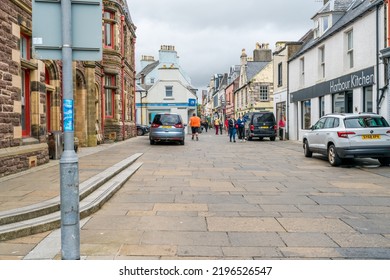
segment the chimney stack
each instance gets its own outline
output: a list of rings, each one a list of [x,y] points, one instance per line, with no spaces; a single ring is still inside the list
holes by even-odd
[[[269,43],[263,44],[256,43],[256,47],[254,51],[253,52],[253,61],[258,62],[268,62],[272,61],[272,51],[273,50],[269,49]]]
[[[142,55],[140,63],[141,65],[141,69],[143,69],[148,65],[154,62],[155,62],[155,60],[153,56],[143,55]]]

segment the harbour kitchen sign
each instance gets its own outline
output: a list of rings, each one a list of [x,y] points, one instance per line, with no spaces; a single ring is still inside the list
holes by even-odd
[[[291,102],[294,102],[306,100],[317,97],[340,92],[344,92],[356,88],[369,86],[375,84],[374,67],[371,67],[366,69],[362,70],[346,75],[340,77],[326,82],[321,83],[311,87],[307,88],[291,93]]]

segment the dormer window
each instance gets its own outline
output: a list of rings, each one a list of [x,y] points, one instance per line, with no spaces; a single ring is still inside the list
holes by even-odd
[[[325,33],[329,27],[329,16],[326,16],[321,18],[322,20],[322,33]]]
[[[314,25],[314,32],[315,38],[321,37],[330,27],[331,23],[330,22],[330,16],[326,15],[328,16],[322,16],[315,20]]]

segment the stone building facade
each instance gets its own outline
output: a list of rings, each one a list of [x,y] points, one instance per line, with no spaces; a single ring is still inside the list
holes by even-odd
[[[32,0],[2,0],[0,6],[0,79],[0,162],[0,177],[19,172],[49,162],[47,138],[48,133],[62,130],[62,62],[47,60],[43,61],[35,59],[32,49]],[[136,136],[135,113],[135,29],[125,0],[104,0],[102,16],[103,22],[102,30],[103,60],[96,62],[78,61],[73,62],[74,116],[74,130],[80,147],[95,146],[107,140],[120,141]]]

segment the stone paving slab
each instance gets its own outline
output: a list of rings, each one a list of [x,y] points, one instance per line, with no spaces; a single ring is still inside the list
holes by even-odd
[[[234,257],[242,259],[255,259],[259,258],[264,259],[278,259],[283,257],[282,253],[280,252],[279,248],[273,247],[223,247],[222,249],[224,257],[225,258],[234,258]]]
[[[287,247],[328,247],[326,248],[333,247],[338,247],[339,245],[326,234],[321,232],[307,232],[303,233],[291,232],[280,232],[279,235]]]
[[[276,219],[272,218],[246,217],[207,217],[207,223],[209,231],[219,231],[230,232],[234,231],[239,232],[275,232],[284,231],[283,227],[278,223]]]
[[[343,221],[349,225],[357,231],[361,233],[370,233],[385,234],[389,234],[390,232],[390,224],[388,219],[343,219]]]
[[[277,218],[277,220],[283,227],[287,232],[304,232],[308,233],[319,232],[327,232],[325,233],[334,232],[343,232],[352,233],[356,231],[354,229],[344,222],[338,219],[316,218],[285,218]]]
[[[224,232],[218,232],[198,231],[194,232],[188,231],[145,231],[142,237],[142,244],[151,244],[170,245],[175,244],[181,246],[185,245],[188,246],[230,246],[230,243],[228,234]]]

